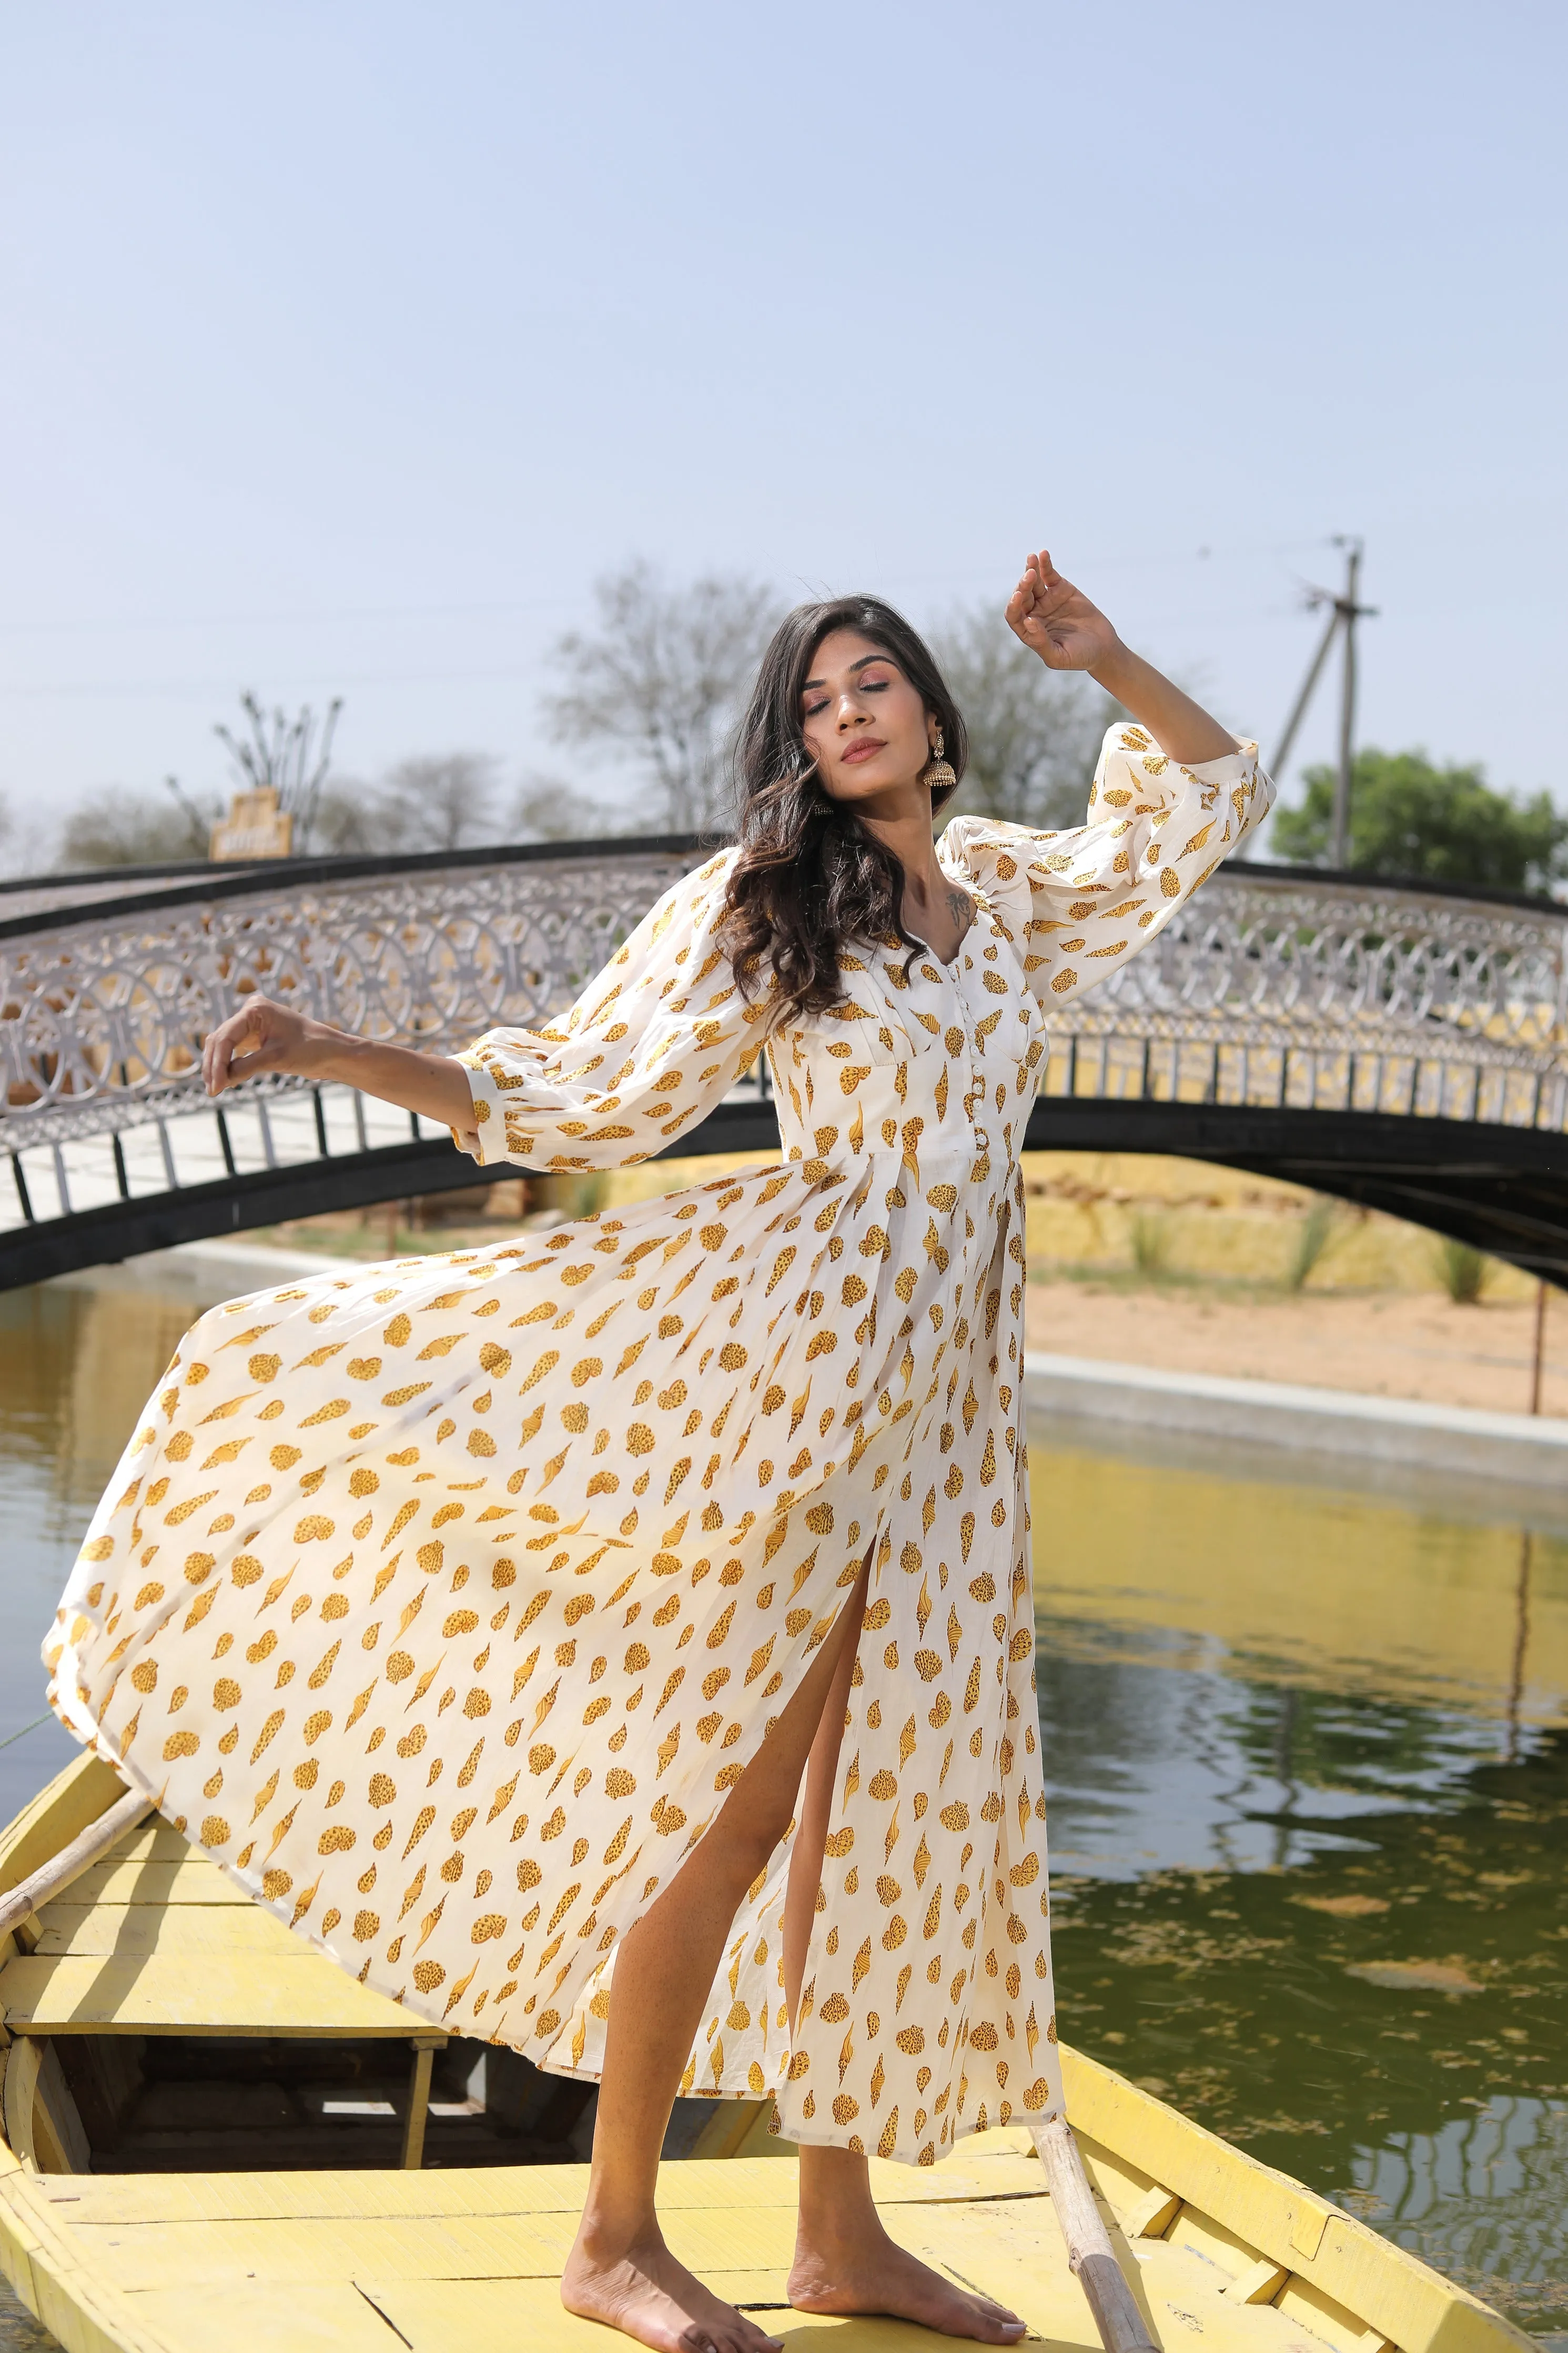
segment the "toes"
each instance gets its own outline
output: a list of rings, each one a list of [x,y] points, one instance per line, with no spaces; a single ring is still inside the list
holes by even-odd
[[[1020,2316],[987,2297],[981,2296],[974,2299],[978,2317],[994,2335],[995,2342],[1015,2343],[1026,2333],[1026,2324]]]

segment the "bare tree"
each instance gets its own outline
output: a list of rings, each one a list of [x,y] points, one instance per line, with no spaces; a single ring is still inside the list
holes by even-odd
[[[220,723],[214,730],[226,748],[242,789],[274,788],[279,795],[279,808],[293,817],[293,849],[296,854],[310,854],[321,796],[330,769],[332,739],[343,702],[340,696],[330,703],[319,727],[314,712],[305,705],[292,721],[279,707],[267,715],[254,691],[246,691],[239,698],[250,731],[247,738]]]
[[[371,822],[379,829],[384,848],[405,851],[454,850],[493,837],[495,759],[471,751],[406,758],[389,772],[374,801]]]
[[[325,781],[317,801],[311,837],[311,849],[316,855],[333,856],[391,854],[394,845],[384,837],[381,788],[350,777],[333,776]]]
[[[516,839],[541,842],[622,838],[652,828],[638,826],[636,813],[624,805],[612,804],[584,795],[574,785],[552,776],[530,773],[521,783],[512,809],[510,832]]]
[[[1053,830],[1082,822],[1100,736],[1121,707],[1082,674],[1053,672],[1012,636],[1004,620],[988,607],[978,607],[955,616],[934,638],[934,648],[965,722],[970,749],[966,775],[953,807]]]
[[[496,807],[494,780],[498,764],[491,755],[470,752],[406,758],[376,781],[334,776],[318,797],[312,846],[319,854],[375,856],[456,849],[494,839],[500,828]]]
[[[723,811],[727,744],[756,667],[782,608],[771,588],[738,575],[707,575],[684,588],[672,587],[641,559],[595,583],[597,626],[592,633],[572,632],[558,642],[552,657],[563,683],[543,702],[547,721],[556,740],[598,753],[631,753],[658,798],[649,818],[675,832],[712,824]]]

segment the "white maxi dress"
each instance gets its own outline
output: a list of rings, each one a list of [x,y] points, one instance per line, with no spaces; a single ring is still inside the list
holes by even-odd
[[[205,1314],[185,1337],[94,1518],[45,1651],[60,1718],[287,1926],[422,2020],[517,2047],[543,2068],[593,2077],[601,2066],[617,1946],[710,1824],[829,1630],[868,1550],[872,1567],[798,2020],[789,2030],[779,1967],[787,1836],[744,1902],[685,2074],[688,2092],[773,2096],[785,2135],[929,2165],[968,2131],[1059,2109],[1023,1433],[1024,1139],[1052,1007],[1134,955],[1262,816],[1272,795],[1252,749],[1189,769],[1128,724],[1108,733],[1083,828],[1053,835],[960,817],[939,851],[979,913],[952,964],[873,944],[844,958],[844,999],[824,1017],[781,1026],[740,991],[715,935],[731,851],[714,858],[663,897],[567,1016],[541,1032],[497,1029],[468,1050],[474,1155],[559,1172],[619,1167],[679,1142],[766,1047],[785,1158],[495,1248],[288,1283]]]

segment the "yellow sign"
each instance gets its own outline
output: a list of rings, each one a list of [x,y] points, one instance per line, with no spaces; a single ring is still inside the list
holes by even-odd
[[[227,818],[211,828],[209,857],[215,862],[286,858],[290,854],[292,815],[279,810],[277,788],[267,786],[235,794]]]

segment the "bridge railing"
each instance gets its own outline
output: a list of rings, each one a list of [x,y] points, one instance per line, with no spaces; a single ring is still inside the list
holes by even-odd
[[[201,1039],[255,988],[351,1030],[451,1051],[500,1021],[534,1027],[571,1001],[658,896],[703,855],[704,844],[673,837],[385,860],[313,861],[224,875],[139,880],[132,895],[0,917],[0,1143],[15,1198],[0,1202],[0,1229],[306,1155],[340,1156],[437,1132],[347,1093],[276,1076],[250,1082],[209,1107],[199,1077]],[[1139,959],[1056,1016],[1042,1094],[1394,1113],[1561,1133],[1568,1129],[1568,911],[1536,902],[1240,866],[1222,871]]]
[[[1392,1113],[1562,1131],[1568,1127],[1568,908],[1239,866],[1221,871],[1143,955],[1053,1024],[1053,1049],[1041,1092]]]

